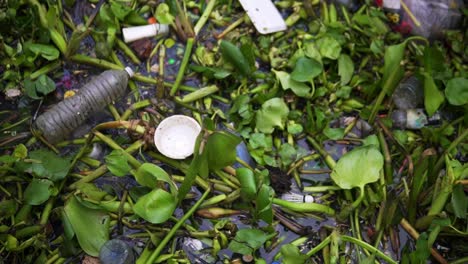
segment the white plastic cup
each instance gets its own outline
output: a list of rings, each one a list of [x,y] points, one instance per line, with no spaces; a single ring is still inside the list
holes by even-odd
[[[169,31],[169,26],[164,24],[152,24],[148,25],[140,26],[124,28],[122,30],[124,41],[126,43],[132,42],[136,40],[148,37],[152,37],[158,35],[167,34]]]
[[[163,120],[157,127],[154,134],[154,141],[156,147],[161,154],[173,159],[184,159],[193,154],[194,149],[197,137],[201,131],[201,127],[196,120],[190,117],[182,115],[173,115]]]

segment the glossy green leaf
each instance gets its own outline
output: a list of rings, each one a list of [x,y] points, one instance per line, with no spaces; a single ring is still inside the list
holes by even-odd
[[[426,112],[427,112],[429,116],[431,116],[437,111],[440,106],[444,101],[444,96],[442,92],[438,89],[432,77],[426,74],[424,77],[424,101]]]
[[[39,177],[43,178],[47,178],[53,182],[63,179],[67,175],[70,168],[71,162],[69,158],[59,156],[53,152],[46,149],[38,149],[40,150],[30,151],[30,158],[34,160],[39,161],[32,164],[32,172]]]
[[[157,7],[155,16],[156,16],[157,21],[162,24],[172,24],[174,20],[174,16],[169,12],[169,6],[165,3],[160,3]]]
[[[50,181],[45,179],[33,179],[25,190],[24,197],[26,203],[32,205],[39,205],[43,203],[48,200],[51,194],[49,187],[53,185],[54,184]]]
[[[334,60],[338,59],[341,53],[341,46],[339,42],[334,38],[329,36],[325,36],[317,40],[317,45],[320,53],[322,57],[327,58]]]
[[[162,181],[168,183],[171,189],[171,193],[176,194],[176,186],[170,178],[169,174],[157,165],[149,163],[145,163],[140,166],[136,172],[135,176],[137,181],[140,185],[145,186],[151,188],[157,188],[157,181]]]
[[[273,98],[263,103],[261,108],[256,115],[256,127],[260,132],[265,133],[272,133],[276,127],[282,130],[284,129],[284,125],[288,115],[289,109],[285,102],[280,98]]]
[[[289,74],[283,71],[276,71],[272,70],[275,72],[277,78],[280,82],[283,89],[285,90],[290,89],[298,96],[302,97],[306,97],[310,95],[311,87],[301,82],[300,82],[293,80]]]
[[[241,142],[240,138],[230,133],[226,132],[221,132],[217,131],[210,135],[207,140],[204,151],[206,151],[207,158],[208,164],[210,171],[221,169],[225,167],[233,164],[236,160],[236,146]]]
[[[332,140],[336,140],[341,139],[344,137],[344,129],[342,128],[333,128],[327,127],[323,130],[323,134],[328,138]]]
[[[134,206],[133,209],[136,214],[151,223],[156,224],[162,223],[168,220],[172,215],[177,205],[177,201],[176,197],[165,191],[161,189],[156,189],[141,197]]]
[[[193,158],[187,171],[184,180],[181,185],[179,189],[177,198],[179,203],[182,201],[190,190],[198,174],[205,179],[208,175],[208,169],[202,169],[204,163],[207,167],[206,156],[201,148],[201,144],[203,139],[204,134],[203,132],[198,135],[195,144]]]
[[[364,185],[377,181],[379,179],[380,173],[383,167],[383,155],[374,146],[364,146],[356,148],[345,154],[339,159],[331,174],[331,177],[338,186],[343,189],[350,189],[357,187],[363,189]]]
[[[34,99],[40,99],[44,96],[55,90],[56,88],[55,82],[50,78],[46,75],[42,74],[34,81],[27,79],[24,80],[24,86],[26,94],[30,97]]]
[[[242,229],[237,231],[235,238],[229,244],[228,248],[234,252],[245,255],[250,255],[259,248],[266,242],[268,238],[267,234],[262,231],[258,229],[253,229],[248,228]]]
[[[297,246],[290,244],[286,244],[281,247],[280,251],[283,257],[282,262],[280,263],[289,264],[299,264],[304,263],[307,258],[307,256],[301,253]]]
[[[297,156],[297,152],[295,148],[291,144],[287,143],[281,145],[278,153],[281,159],[281,162],[284,167],[288,166],[295,161]]]
[[[256,212],[257,218],[261,219],[262,220],[269,224],[273,223],[273,218],[272,201],[270,193],[271,193],[271,187],[265,184],[263,184],[260,188],[258,192],[258,194],[256,198]]]
[[[241,185],[241,194],[243,198],[247,200],[251,200],[255,198],[256,196],[257,189],[256,188],[255,176],[253,172],[250,169],[246,168],[238,168],[236,171],[237,178],[238,178]]]
[[[459,184],[458,184],[453,187],[453,189],[451,199],[451,203],[455,214],[458,218],[465,219],[467,218],[468,208],[468,196],[465,194],[463,186]]]
[[[105,157],[105,159],[107,167],[112,174],[119,177],[127,175],[130,172],[131,168],[129,164],[128,163],[127,157],[123,154],[123,150],[113,150],[110,154]]]
[[[29,45],[28,46],[29,50],[36,54],[36,55],[40,55],[47,60],[51,61],[55,60],[59,57],[60,53],[58,49],[51,45],[50,45],[34,43]]]
[[[300,57],[297,61],[293,71],[290,76],[293,80],[300,82],[305,82],[310,81],[317,76],[323,71],[323,67],[321,63],[313,59],[308,58],[304,57]]]
[[[382,86],[387,82],[391,82],[387,86],[390,87],[389,92],[392,92],[394,88],[399,83],[402,78],[404,74],[404,70],[401,64],[403,60],[405,48],[407,43],[405,42],[399,44],[390,46],[386,49],[384,57],[384,71],[382,79]]]
[[[467,104],[468,102],[468,79],[466,78],[457,77],[452,79],[448,81],[445,91],[445,95],[447,99],[450,104],[458,106]]]
[[[346,54],[342,54],[339,56],[338,63],[338,72],[341,78],[341,85],[345,85],[348,84],[352,77],[354,73],[354,65],[352,59]]]
[[[91,209],[83,205],[73,196],[66,202],[64,209],[66,216],[70,223],[81,247],[88,255],[97,257],[99,255],[99,251],[102,246],[109,238],[109,216],[102,210]]]
[[[252,70],[247,60],[241,51],[237,46],[230,42],[225,40],[222,40],[219,47],[225,61],[231,64],[236,70],[242,74],[242,75],[247,76],[251,73]]]

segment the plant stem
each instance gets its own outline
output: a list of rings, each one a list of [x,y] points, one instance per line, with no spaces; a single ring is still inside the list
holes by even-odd
[[[297,203],[291,202],[276,198],[273,198],[272,201],[273,203],[294,211],[303,213],[316,212],[323,213],[332,216],[335,214],[335,211],[331,208],[325,205],[314,203]]]
[[[192,48],[194,43],[194,38],[188,38],[186,47],[183,59],[180,66],[175,82],[171,89],[170,94],[172,96],[174,96],[178,89],[181,82],[184,77],[185,71],[189,61],[192,52]]]
[[[102,68],[109,69],[121,70],[124,68],[123,67],[105,60],[90,57],[85,55],[80,54],[76,54],[72,56],[71,55],[70,59],[78,63],[85,64]]]
[[[200,31],[209,19],[210,15],[214,8],[217,2],[216,0],[210,0],[204,11],[202,15],[194,27],[194,33],[196,37]]]
[[[116,42],[117,46],[133,63],[137,64],[141,64],[141,62],[137,56],[134,53],[123,41],[118,38],[116,38]]]
[[[393,173],[392,162],[390,153],[387,142],[386,141],[383,132],[380,130],[378,134],[378,138],[380,143],[380,146],[383,152],[384,156],[384,160],[385,164],[384,169],[385,180],[387,185],[392,184],[393,182]]]
[[[464,141],[467,136],[468,138],[468,129],[465,129],[448,147],[444,152],[444,153],[448,153],[450,152],[462,142]],[[441,169],[443,165],[444,161],[444,155],[441,155],[437,162],[436,163],[433,170],[434,173],[438,173]]]
[[[306,254],[307,258],[311,258],[311,257],[322,249],[326,246],[331,242],[331,235],[327,236],[322,242],[313,248],[308,252]]]
[[[141,163],[131,155],[127,152],[118,144],[109,137],[105,136],[105,135],[98,131],[94,131],[93,133],[100,139],[113,149],[118,150],[122,150],[123,155],[127,157],[128,161],[135,169],[140,167],[141,165]]]
[[[153,251],[151,255],[146,262],[146,264],[150,264],[154,263],[155,260],[160,254],[166,245],[169,241],[174,236],[176,232],[185,222],[197,209],[203,202],[210,192],[210,189],[207,189],[200,198],[190,209],[174,226],[159,244],[155,251]]]
[[[207,96],[220,90],[219,89],[216,85],[211,85],[199,89],[191,93],[184,96],[180,101],[183,103],[189,103],[198,100]]]
[[[363,241],[357,239],[353,237],[345,235],[341,235],[341,240],[353,243],[363,248],[368,250],[373,253],[374,253],[381,258],[387,262],[392,264],[396,264],[399,263],[395,261],[376,248],[369,244]]]
[[[55,61],[46,65],[35,71],[29,76],[31,80],[33,80],[39,77],[40,75],[49,73],[50,72],[60,67],[62,63],[60,60],[56,60],[58,61]]]

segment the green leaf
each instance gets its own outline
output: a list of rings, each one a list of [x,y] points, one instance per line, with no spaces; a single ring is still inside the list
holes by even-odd
[[[47,45],[43,44],[34,43],[29,45],[28,46],[29,50],[35,54],[40,55],[47,60],[51,61],[59,58],[60,53],[58,49],[51,45]]]
[[[336,140],[341,139],[344,137],[344,128],[333,128],[327,127],[323,130],[323,134],[328,138],[332,140]]]
[[[162,223],[168,220],[172,215],[177,205],[177,200],[174,196],[167,192],[161,189],[156,189],[141,197],[134,206],[133,209],[136,214],[151,223],[156,224]]]
[[[246,76],[250,75],[252,69],[251,69],[247,59],[245,57],[241,51],[237,46],[230,42],[225,40],[222,40],[219,47],[225,61],[231,64],[238,71],[243,75]]]
[[[313,59],[311,59],[304,57],[300,57],[297,61],[293,71],[290,76],[293,80],[300,82],[305,82],[310,81],[317,76],[323,71],[323,67],[321,63]]]
[[[246,228],[248,229],[242,229],[237,232],[235,238],[230,243],[228,247],[232,251],[240,254],[247,255],[251,254],[265,243],[268,238],[267,234],[262,231],[258,229],[252,229]]]
[[[47,95],[48,94],[56,89],[55,82],[50,78],[46,75],[40,75],[36,81],[35,83],[35,87],[36,91],[43,95]]]
[[[331,177],[338,186],[343,189],[351,189],[358,186],[362,191],[364,185],[377,181],[379,178],[380,172],[383,167],[383,157],[380,151],[378,151],[374,146],[365,146],[356,148],[345,154],[339,159],[331,174]]]
[[[157,187],[157,182],[162,181],[169,184],[172,195],[176,195],[177,191],[176,186],[170,178],[169,174],[157,165],[149,163],[143,163],[137,170],[135,174],[136,179],[139,184],[153,189]]]
[[[265,133],[272,133],[275,127],[279,127],[282,131],[289,112],[289,109],[285,102],[280,98],[273,98],[263,103],[261,109],[257,112],[256,117],[256,127],[260,132]]]
[[[425,73],[424,80],[424,101],[426,112],[427,112],[429,116],[431,116],[437,111],[440,106],[444,101],[444,96],[442,92],[438,89],[435,83],[433,78],[429,75]]]
[[[18,205],[16,201],[12,199],[10,200],[1,200],[0,203],[0,219],[6,219],[12,216],[14,216],[17,210]]]
[[[164,3],[160,3],[157,8],[156,10],[156,14],[155,15],[158,22],[162,24],[172,24],[174,21],[174,17],[169,11],[169,7],[168,5]]]
[[[123,150],[113,150],[110,154],[105,157],[105,160],[108,168],[110,172],[116,176],[120,176],[119,177],[127,175],[131,169],[131,168],[128,163],[127,157],[123,154]]]
[[[257,190],[256,185],[254,173],[249,169],[247,168],[238,168],[236,171],[237,178],[238,178],[241,185],[241,194],[243,198],[249,201],[250,201],[255,198]]]
[[[345,85],[348,84],[352,77],[354,72],[354,66],[353,62],[349,56],[350,55],[345,54],[341,54],[339,57],[338,62],[338,72],[341,78],[341,85]]]
[[[203,151],[200,147],[204,136],[204,131],[198,135],[195,144],[193,158],[187,171],[184,180],[181,185],[178,192],[178,200],[179,204],[184,198],[189,191],[198,174],[202,177],[206,178],[209,175],[206,169],[201,172],[202,165],[207,163],[206,160],[206,155],[204,155]]]
[[[270,195],[271,187],[263,183],[260,189],[256,198],[256,214],[258,218],[264,221],[269,224],[271,224],[273,220],[272,200]]]
[[[241,142],[240,138],[230,133],[217,131],[210,135],[207,140],[204,151],[206,151],[208,164],[210,171],[221,169],[225,167],[233,164],[236,160],[237,155],[236,152],[236,146]]]
[[[307,258],[307,256],[301,253],[297,246],[290,244],[286,244],[281,247],[280,251],[283,257],[283,259],[281,263],[288,264],[299,264],[304,263]]]
[[[297,96],[304,97],[308,96],[310,92],[311,88],[307,85],[303,83],[293,80],[289,74],[285,72],[281,71],[275,71],[273,70],[275,73],[282,86],[283,90],[291,89]]]
[[[43,203],[48,200],[51,194],[49,187],[53,185],[54,184],[50,181],[45,179],[33,179],[28,186],[25,191],[24,196],[25,202],[30,205],[39,205]]]
[[[23,144],[18,144],[15,148],[15,149],[12,156],[19,159],[23,159],[27,157],[28,151],[25,145]]]
[[[108,195],[108,193],[98,188],[95,184],[89,183],[80,183],[80,181],[77,185],[77,189],[81,192],[81,197],[84,198],[97,202],[101,201],[104,197]]]
[[[384,71],[382,79],[382,86],[387,82],[391,82],[388,87],[390,87],[389,92],[392,92],[394,88],[399,83],[402,78],[404,74],[404,70],[401,64],[403,60],[405,48],[407,43],[405,42],[399,44],[390,46],[386,49],[384,57]]]
[[[296,149],[291,144],[287,143],[281,145],[278,153],[281,159],[282,165],[284,166],[288,166],[296,160],[297,154]]]
[[[445,91],[445,95],[447,99],[450,104],[458,106],[467,104],[468,102],[468,79],[459,77],[458,78],[454,78],[448,81]]]
[[[55,153],[46,149],[41,149],[30,152],[30,158],[39,161],[39,163],[33,163],[31,167],[32,167],[32,172],[36,174],[39,177],[43,178],[47,178],[53,182],[63,179],[67,175],[70,168],[71,162],[69,158],[60,157]]]
[[[456,184],[453,188],[451,199],[451,203],[453,207],[455,215],[459,218],[464,219],[468,218],[467,217],[468,203],[468,198],[464,191],[463,185],[459,184]]]
[[[339,42],[334,38],[329,36],[325,36],[317,40],[317,45],[319,48],[319,53],[320,53],[322,57],[328,58],[334,60],[338,59],[341,52],[341,46]]]
[[[91,209],[83,205],[73,196],[66,202],[64,209],[66,216],[70,223],[81,247],[88,255],[95,257],[99,255],[100,248],[109,238],[109,216],[102,210]]]

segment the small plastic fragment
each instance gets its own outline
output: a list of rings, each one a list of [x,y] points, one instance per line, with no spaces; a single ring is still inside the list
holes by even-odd
[[[131,264],[135,263],[134,254],[131,247],[125,242],[121,240],[117,239],[113,239],[106,242],[100,249],[99,258],[102,264]]]

